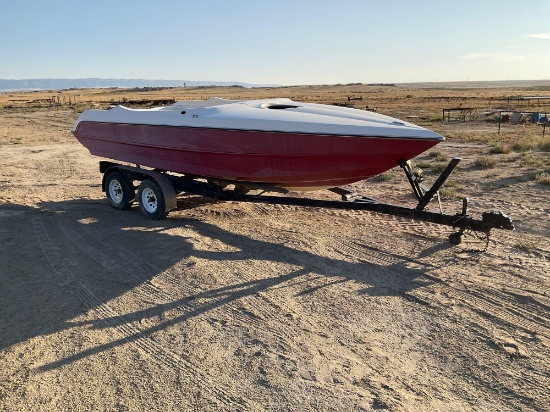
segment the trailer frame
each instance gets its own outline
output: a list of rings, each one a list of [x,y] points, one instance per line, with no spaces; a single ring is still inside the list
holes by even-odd
[[[143,168],[139,165],[133,166],[107,161],[99,161],[100,171],[103,175],[102,188],[113,207],[120,209],[128,209],[136,198],[143,213],[149,218],[157,220],[165,218],[170,211],[177,209],[177,194],[188,193],[203,196],[219,201],[231,201],[298,206],[305,207],[368,211],[449,226],[456,230],[449,235],[450,243],[460,244],[466,230],[486,233],[487,239],[492,229],[514,230],[514,226],[511,218],[499,211],[483,211],[481,219],[475,219],[468,214],[468,198],[463,198],[461,213],[451,214],[443,213],[439,196],[439,189],[462,159],[454,157],[429,190],[423,183],[422,173],[412,167],[409,161],[403,160],[397,163],[403,170],[419,202],[415,208],[395,205],[367,197],[343,187],[335,187],[328,190],[340,196],[340,200],[324,200],[287,196],[264,195],[268,192],[288,193],[287,190],[259,183],[242,182],[209,178],[200,176],[176,174],[163,170]],[[439,202],[439,212],[427,211],[427,206],[435,197]],[[141,182],[137,188],[137,197],[134,181]]]

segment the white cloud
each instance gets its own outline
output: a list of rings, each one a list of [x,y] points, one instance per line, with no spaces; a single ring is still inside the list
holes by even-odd
[[[459,56],[463,59],[470,60],[483,60],[498,61],[502,61],[525,60],[524,56],[501,52],[492,52],[488,53],[476,53]]]
[[[550,40],[550,33],[541,33],[537,34],[530,34],[523,37],[532,38],[541,39]]]

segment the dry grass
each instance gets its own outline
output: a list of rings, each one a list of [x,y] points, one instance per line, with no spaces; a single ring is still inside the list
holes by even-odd
[[[384,182],[387,181],[391,181],[395,176],[392,170],[389,171],[385,172],[380,174],[375,177],[376,180]]]
[[[546,173],[547,172],[542,172],[536,176],[535,181],[538,183],[546,185],[550,185],[550,174]]]
[[[440,173],[444,171],[446,168],[448,164],[448,162],[446,161],[439,161],[441,162],[436,162],[432,165],[431,170],[436,173]]]
[[[449,157],[445,152],[438,150],[431,150],[433,151],[429,152],[429,156],[433,157],[436,161],[440,162],[444,162],[448,161]]]
[[[420,161],[414,164],[415,167],[420,169],[422,170],[427,169],[431,169],[433,163],[429,161]]]
[[[535,244],[532,242],[524,241],[520,241],[514,245],[515,248],[521,251],[523,251],[527,252],[535,248]]]
[[[497,164],[497,160],[493,157],[482,155],[478,156],[474,159],[474,165],[481,168],[486,169],[494,168]]]
[[[489,150],[490,153],[497,154],[507,154],[511,152],[511,147],[508,145],[500,143],[496,143],[498,144],[494,144]]]
[[[532,141],[527,141],[523,140],[525,141],[520,141],[514,144],[513,144],[512,148],[514,151],[521,152],[525,152],[534,150],[537,146],[537,143]]]
[[[460,196],[455,192],[457,191],[450,187],[443,187],[439,190],[439,194],[442,200],[455,198]]]
[[[520,155],[520,164],[524,167],[532,169],[542,169],[549,164],[550,164],[550,160],[547,155],[544,155],[540,153],[526,152],[522,152]]]
[[[380,86],[371,86],[364,84],[350,84],[348,85],[323,85],[253,88],[231,87],[183,87],[154,90],[140,89],[89,89],[29,92],[10,92],[0,93],[0,108],[7,105],[18,106],[31,106],[30,102],[53,97],[62,104],[67,105],[69,101],[76,102],[80,109],[94,104],[107,105],[130,100],[162,99],[185,100],[206,99],[213,96],[231,99],[258,99],[278,97],[286,97],[294,100],[319,103],[348,103],[348,97],[361,97],[362,100],[352,101],[356,108],[364,109],[366,105],[377,108],[378,112],[404,119],[408,116],[415,116],[431,123],[449,126],[454,131],[453,136],[464,139],[477,138],[481,135],[476,131],[471,134],[462,127],[471,123],[452,123],[442,122],[442,109],[461,105],[482,110],[488,107],[498,107],[506,103],[505,96],[521,94],[521,90],[514,88],[505,89],[501,88],[444,89]],[[519,134],[532,133],[541,136],[540,128],[533,125],[514,125],[507,123],[501,125],[501,132],[498,136],[498,126],[493,119],[486,120],[481,114],[475,123],[485,128],[482,139],[490,138],[496,142],[512,133]],[[530,95],[545,95],[549,93],[543,89],[529,88],[524,91]],[[531,105],[530,110],[546,113],[548,106]]]

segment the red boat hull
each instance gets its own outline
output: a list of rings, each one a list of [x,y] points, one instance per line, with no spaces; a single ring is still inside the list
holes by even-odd
[[[179,173],[236,181],[261,183],[284,188],[305,190],[334,187],[359,181],[391,169],[402,159],[411,159],[437,144],[438,140],[414,138],[362,137],[216,129],[91,122],[80,123],[73,135],[94,155]]]

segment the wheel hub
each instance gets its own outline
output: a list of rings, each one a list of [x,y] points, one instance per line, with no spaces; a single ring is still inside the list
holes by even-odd
[[[123,192],[122,187],[119,181],[117,180],[112,180],[109,185],[109,193],[111,197],[115,202],[119,203],[122,201],[123,197]]]
[[[156,211],[157,207],[157,199],[155,194],[153,190],[147,188],[143,190],[142,195],[142,204],[145,209],[150,213],[152,213]]]

